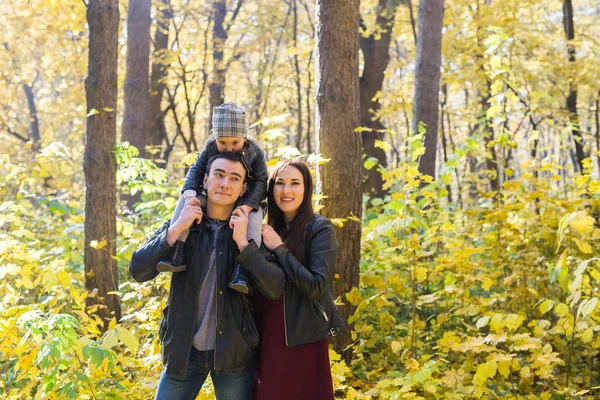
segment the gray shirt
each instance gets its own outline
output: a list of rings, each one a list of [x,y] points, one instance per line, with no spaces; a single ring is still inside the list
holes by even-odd
[[[216,320],[217,315],[216,298],[217,275],[216,262],[216,244],[221,228],[226,225],[229,221],[212,220],[205,216],[214,233],[214,239],[207,270],[199,291],[199,298],[196,319],[195,331],[193,339],[193,346],[200,351],[204,351],[213,350],[215,346]]]

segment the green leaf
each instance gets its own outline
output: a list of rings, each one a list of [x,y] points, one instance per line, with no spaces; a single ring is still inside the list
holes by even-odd
[[[370,157],[366,159],[364,163],[364,167],[366,170],[370,170],[375,166],[379,163],[378,162],[377,158],[373,157]]]

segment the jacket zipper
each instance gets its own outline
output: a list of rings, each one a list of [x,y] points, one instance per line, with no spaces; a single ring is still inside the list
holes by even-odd
[[[195,324],[194,325],[193,323],[191,331],[190,329],[189,340],[190,346],[188,349],[186,359],[189,360],[193,345],[193,338],[194,334]],[[195,312],[197,312],[199,299],[198,298],[198,292],[194,297],[194,308]],[[190,284],[191,280],[189,278],[186,283],[186,287],[185,294],[189,293],[188,292],[188,288]],[[192,273],[191,269],[190,271],[190,275]],[[178,321],[177,324],[178,326]]]
[[[253,177],[250,172],[251,172],[251,170],[248,166],[245,160],[246,152],[244,149],[241,153],[241,159],[242,163],[245,168],[247,172],[248,177],[247,175],[248,180],[254,179],[253,178]]]
[[[317,306],[321,312],[326,322],[330,321],[325,311],[319,302],[315,300],[314,302]]]
[[[219,320],[218,315],[219,290],[218,279],[218,271],[219,271],[217,267],[218,263],[217,258],[218,255],[217,250],[217,243],[219,239],[217,235],[216,239],[214,236],[217,232],[213,231],[213,245],[215,253],[215,266],[214,264],[215,270],[215,292],[216,296],[215,303],[216,320],[215,327],[215,343],[213,353],[213,370],[218,371],[216,366],[217,362],[217,345],[218,335],[217,328]]]

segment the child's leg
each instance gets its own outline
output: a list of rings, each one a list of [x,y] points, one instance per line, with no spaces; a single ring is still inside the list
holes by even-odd
[[[253,239],[259,248],[262,242],[262,237],[261,233],[262,229],[262,224],[264,216],[263,211],[261,207],[256,211],[251,211],[248,216],[247,239],[249,240]]]
[[[156,267],[159,272],[178,272],[185,271],[186,267],[183,263],[183,245],[189,234],[189,228],[180,234],[175,244],[175,250],[171,260],[164,260],[159,262]],[[179,217],[185,204],[185,199],[183,195],[178,201],[173,215],[170,221],[171,226]]]
[[[253,239],[260,248],[262,241],[261,231],[262,229],[263,212],[261,207],[259,210],[250,212],[248,218],[247,239],[249,240]],[[235,264],[229,287],[241,293],[248,294],[249,292],[249,280],[243,268],[239,264]]]
[[[181,196],[177,204],[173,215],[170,221],[170,225],[173,225],[175,222],[179,217],[185,204],[185,197]],[[183,241],[184,243],[187,238],[189,234],[189,229],[181,233],[177,240]]]

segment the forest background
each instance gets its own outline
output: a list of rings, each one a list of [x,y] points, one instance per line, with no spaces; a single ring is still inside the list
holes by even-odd
[[[334,292],[353,331],[332,343],[331,359],[338,399],[600,398],[599,214],[600,86],[600,6],[597,1],[469,0],[347,0],[215,0],[211,2],[176,0],[85,1],[35,0],[1,0],[0,31],[0,398],[114,398],[143,399],[153,397],[161,367],[158,327],[167,299],[168,275],[140,285],[127,274],[130,254],[172,213],[185,172],[210,134],[210,107],[230,100],[247,108],[255,135],[273,166],[280,158],[303,157],[314,166],[320,212],[334,220],[341,246]],[[213,398],[211,386],[207,384],[199,398]]]

